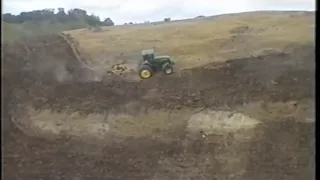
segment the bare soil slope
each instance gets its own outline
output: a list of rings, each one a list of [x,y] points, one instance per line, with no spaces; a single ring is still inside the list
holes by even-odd
[[[128,82],[120,78],[97,79],[94,73],[82,65],[65,39],[58,35],[39,37],[18,42],[12,45],[4,45],[3,50],[4,55],[2,76],[3,90],[3,112],[2,116],[3,130],[3,170],[5,179],[66,179],[70,180],[97,179],[149,180],[234,179],[244,180],[253,179],[268,179],[301,180],[313,178],[314,170],[314,68],[314,44],[292,44],[285,53],[271,53],[255,57],[234,59],[221,63],[216,62],[188,70],[180,77],[173,76],[157,77],[141,82]],[[81,127],[91,126],[93,119],[97,119],[100,114],[108,114],[107,122],[109,127],[106,133],[101,133],[102,141],[82,134]],[[33,128],[32,121],[33,115],[37,115],[41,122],[54,123],[57,128],[71,123],[78,128],[50,132],[40,128]],[[249,128],[242,128],[248,121],[236,114],[241,113],[256,123]],[[64,122],[58,120],[62,113],[69,114],[77,113],[77,116],[67,117]],[[231,112],[230,117],[232,123],[228,124],[228,117],[216,115],[224,111]],[[204,118],[196,118],[201,116],[193,116],[204,112]],[[208,118],[210,113],[220,121]],[[124,116],[129,118],[114,118],[117,116]],[[197,123],[201,124],[202,129],[198,127]]]

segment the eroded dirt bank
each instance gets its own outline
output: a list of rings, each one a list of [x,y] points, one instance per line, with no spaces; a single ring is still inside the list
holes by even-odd
[[[312,179],[314,170],[314,108],[313,104],[314,92],[314,46],[292,47],[292,52],[287,54],[270,54],[265,56],[234,60],[221,64],[209,64],[204,67],[188,70],[180,77],[157,77],[141,82],[127,82],[117,79],[97,81],[92,73],[78,64],[72,51],[62,38],[57,36],[46,36],[23,41],[11,46],[4,46],[3,70],[2,77],[4,98],[2,120],[4,132],[4,179],[11,179],[122,179],[126,180],[135,179],[161,180],[180,179],[287,179]],[[171,117],[172,124],[162,117],[145,119],[128,123],[135,124],[140,123],[144,124],[151,121],[166,122],[161,125],[169,128],[156,127],[160,124],[150,124],[153,133],[137,136],[124,136],[110,133],[110,138],[106,138],[105,142],[86,142],[85,137],[75,138],[66,132],[51,140],[41,136],[29,137],[22,132],[11,122],[12,118],[20,120],[27,116],[26,106],[41,111],[48,110],[59,113],[78,113],[82,114],[97,113],[129,114],[133,117],[140,114],[157,111],[181,113],[186,111],[221,110],[240,112],[255,119],[259,122],[254,128],[224,133],[202,134],[188,135],[188,121]],[[114,122],[117,126],[126,127],[120,122]],[[144,131],[144,129],[129,129],[129,131]],[[293,111],[282,112],[285,108]],[[312,118],[311,123],[304,120]],[[133,103],[131,107],[126,106]]]

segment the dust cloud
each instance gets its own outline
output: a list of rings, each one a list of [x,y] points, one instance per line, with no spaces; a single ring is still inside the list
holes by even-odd
[[[80,64],[71,64],[66,62],[65,60],[50,58],[47,57],[46,60],[42,60],[37,62],[33,65],[29,65],[28,69],[26,70],[31,71],[40,75],[40,76],[55,80],[56,81],[60,83],[73,81],[86,82],[95,82],[102,81],[102,77],[99,74]]]

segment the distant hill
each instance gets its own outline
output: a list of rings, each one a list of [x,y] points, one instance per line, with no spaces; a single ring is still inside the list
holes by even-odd
[[[54,14],[54,9],[50,9],[38,10],[27,12],[22,12],[18,15],[14,15],[9,13],[3,14],[2,22],[3,28],[3,41],[8,42],[16,40],[24,37],[38,35],[50,34],[54,33],[58,33],[62,31],[72,30],[95,26],[112,26],[114,25],[113,21],[109,18],[107,18],[103,21],[100,20],[100,17],[93,15],[87,15],[87,11],[80,9],[72,9],[67,12],[62,8],[58,8],[58,12]]]

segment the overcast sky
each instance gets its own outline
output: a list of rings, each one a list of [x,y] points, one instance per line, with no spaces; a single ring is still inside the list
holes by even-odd
[[[40,9],[61,7],[67,9],[78,8],[86,10],[89,14],[93,13],[103,18],[109,17],[117,24],[122,24],[126,22],[134,22],[155,21],[162,20],[166,17],[171,17],[171,19],[193,18],[199,15],[205,15],[205,16],[248,11],[265,10],[304,10],[315,11],[315,0],[3,0],[3,13],[7,13],[18,14],[23,11],[28,11]]]

